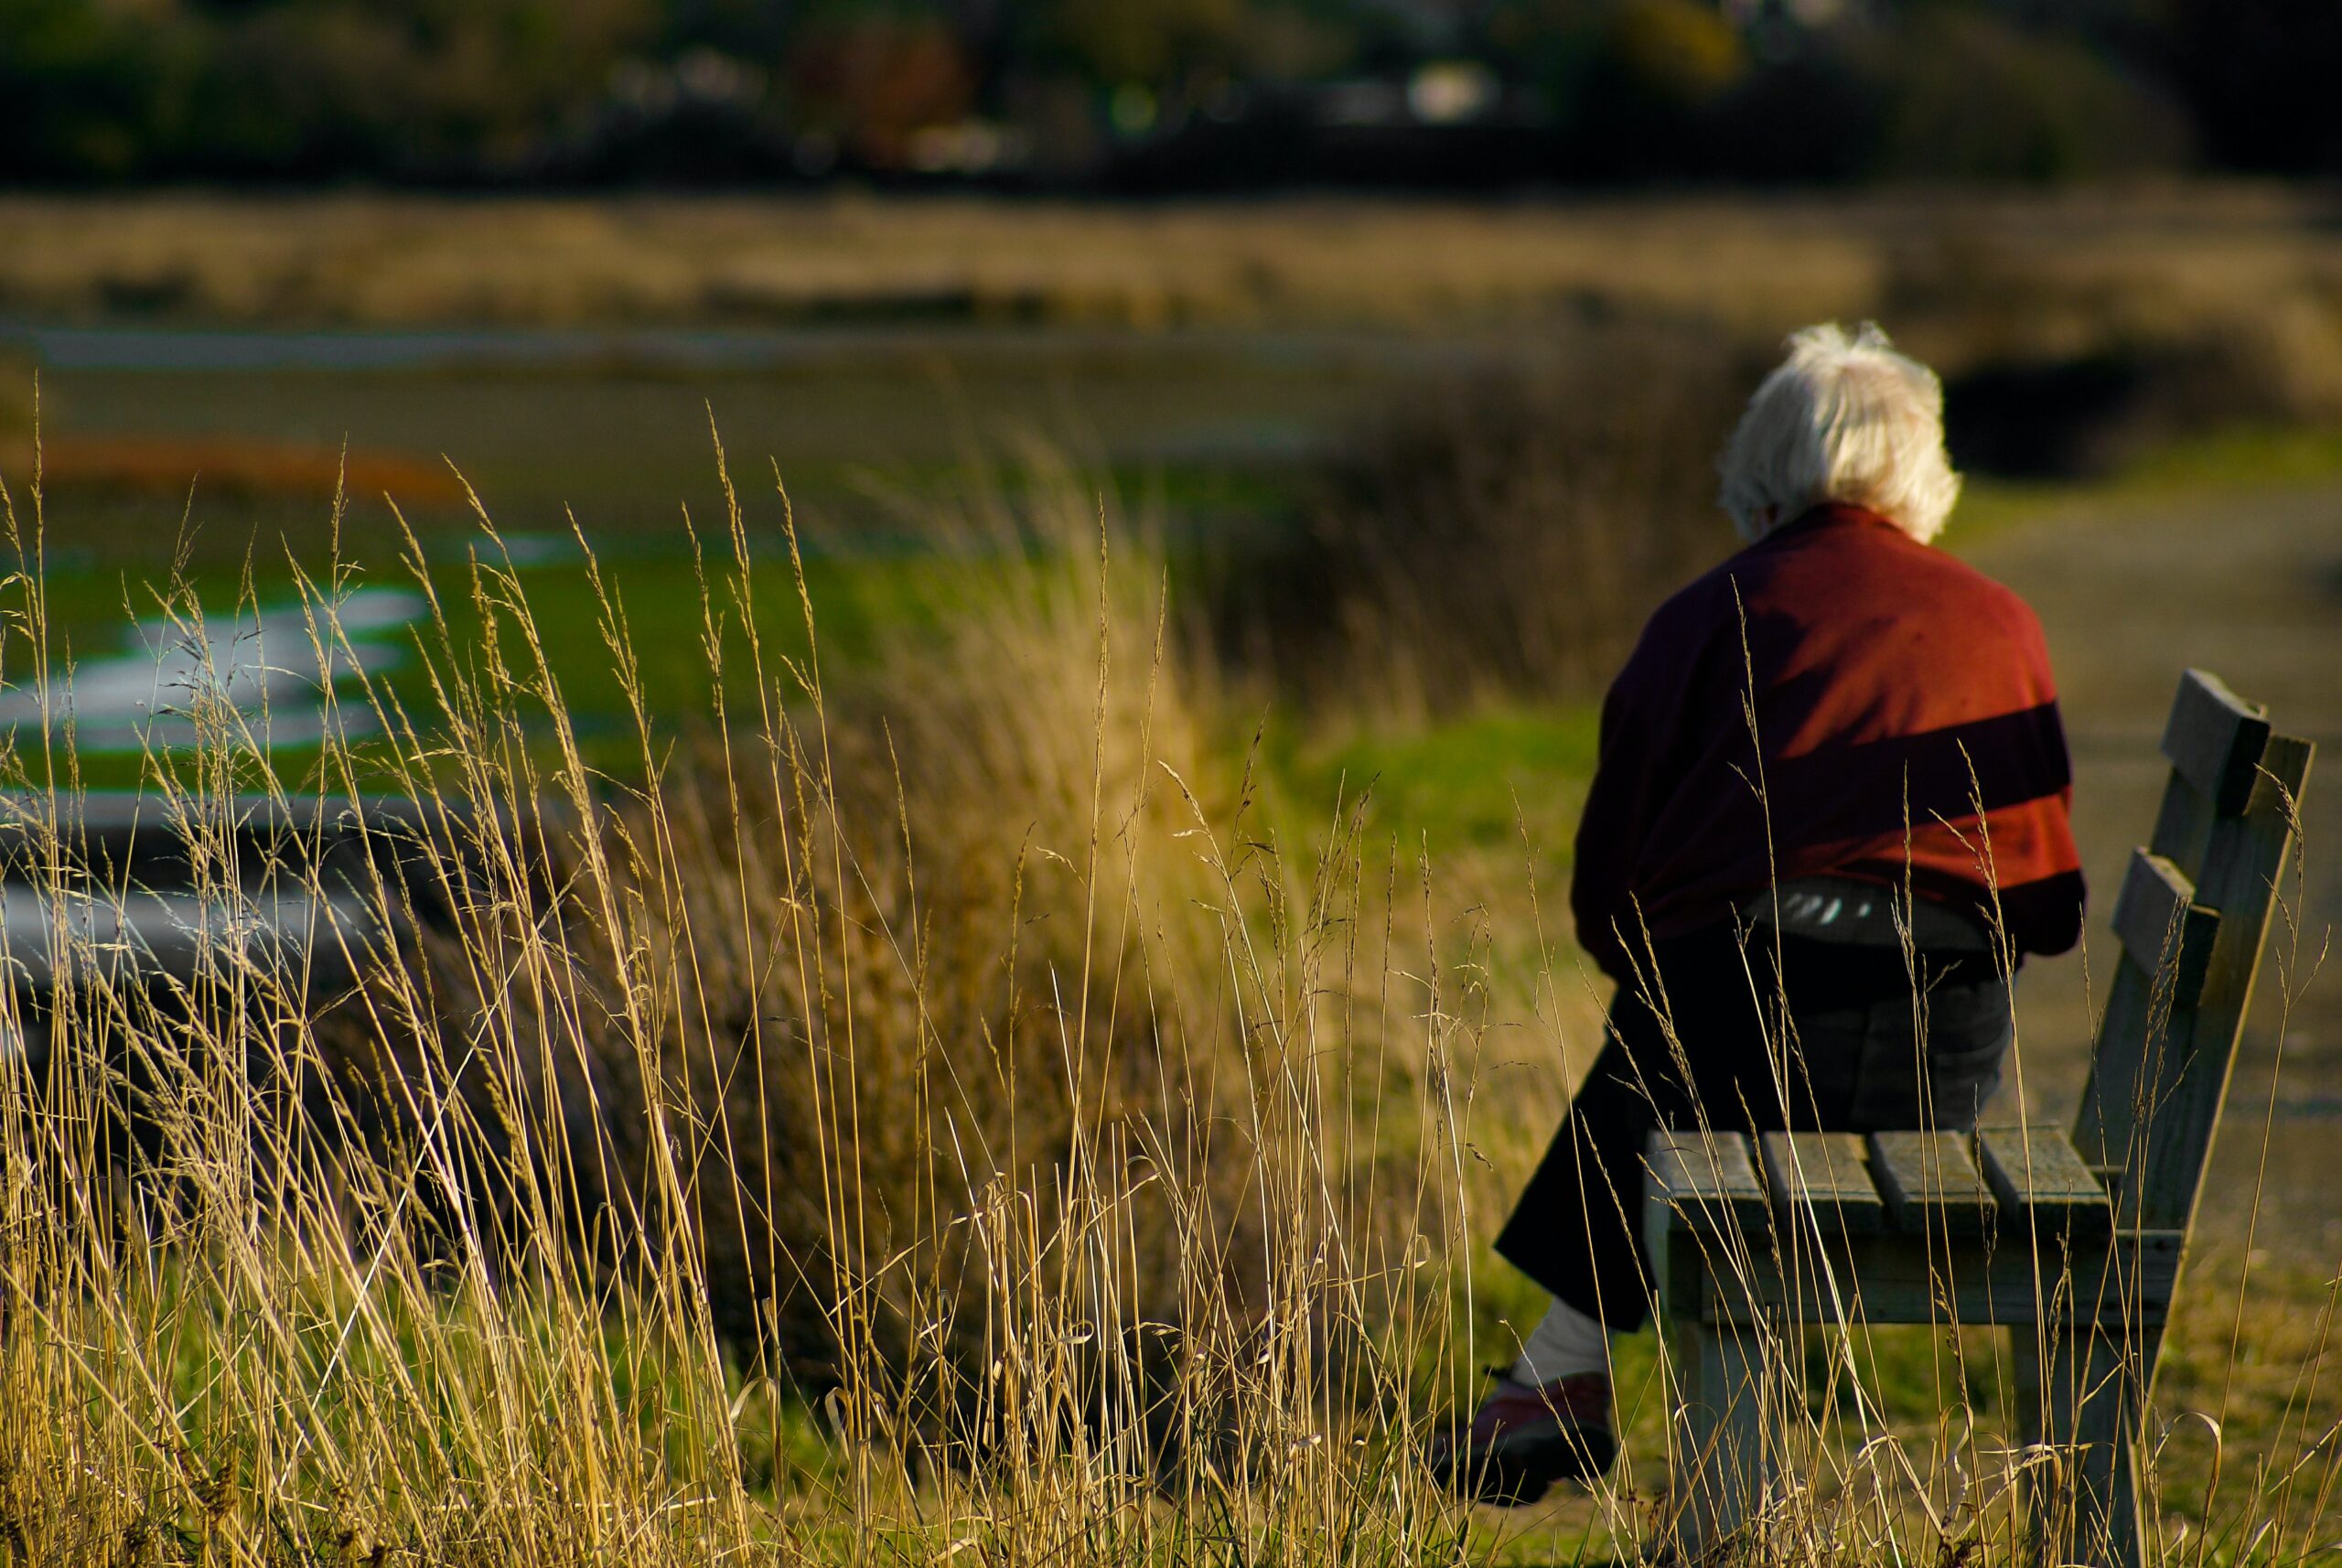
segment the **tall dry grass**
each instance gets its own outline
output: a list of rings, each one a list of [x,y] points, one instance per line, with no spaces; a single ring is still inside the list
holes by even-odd
[[[351,719],[295,768],[209,679],[178,694],[200,743],[149,760],[148,787],[220,930],[189,976],[161,981],[78,911],[125,897],[131,874],[77,854],[71,734],[40,566],[52,527],[38,482],[5,499],[14,577],[0,676],[57,701],[10,751],[13,875],[37,888],[57,989],[0,1004],[21,1048],[0,1060],[0,1538],[23,1562],[575,1562],[1407,1563],[1477,1560],[1490,1530],[1427,1486],[1415,1454],[1482,1360],[1509,1358],[1472,1258],[1514,1174],[1488,1158],[1501,1122],[1550,1123],[1567,963],[1549,957],[1527,1016],[1502,1017],[1483,961],[1425,915],[1428,867],[1339,800],[1298,847],[1259,816],[1251,778],[1219,754],[1209,675],[1178,652],[1162,562],[1139,529],[1064,487],[970,507],[962,567],[858,670],[830,671],[796,563],[757,559],[738,510],[705,522],[701,630],[713,722],[681,730],[644,703],[621,575],[594,571],[604,652],[630,703],[623,759],[581,737],[529,596],[486,517],[467,571],[408,569],[433,604],[409,678],[319,686]],[[2012,1454],[1980,1438],[1967,1382],[1931,1385],[1951,1413],[1917,1428],[1842,1391],[1878,1358],[1841,1337],[1801,1435],[1812,1484],[1769,1500],[1756,1561],[1969,1561],[1967,1523],[2004,1516]],[[1668,1422],[1650,1382],[1622,1362],[1624,1409],[1643,1455],[1545,1539],[1548,1552],[1602,1554],[1663,1518]],[[301,579],[314,671],[358,661],[337,612],[359,575],[345,562]],[[316,807],[359,811],[364,855],[338,858],[294,831]],[[793,575],[806,637],[762,622],[758,575]],[[291,891],[309,895],[305,943],[267,940]],[[206,606],[167,583],[158,607],[199,639]],[[1975,1478],[1969,1514],[1945,1513],[1940,1483]]]
[[[35,1559],[184,1553],[231,1561],[392,1552],[438,1561],[701,1561],[754,1551],[863,1560],[966,1549],[987,1560],[1187,1555],[1230,1531],[1313,1563],[1452,1554],[1458,1521],[1409,1470],[1410,1368],[1450,1313],[1443,1260],[1461,1248],[1470,1026],[1451,1014],[1434,955],[1402,955],[1409,876],[1338,822],[1305,865],[1253,839],[1235,780],[1201,754],[1182,673],[1167,655],[1160,570],[1078,504],[1056,515],[972,518],[1021,547],[969,553],[964,585],[986,611],[901,637],[870,673],[836,682],[756,622],[755,562],[736,513],[713,529],[702,620],[715,723],[682,738],[641,706],[621,582],[596,573],[607,653],[632,703],[636,754],[622,770],[588,763],[527,600],[484,518],[482,562],[458,581],[414,570],[433,602],[414,705],[378,681],[325,701],[367,711],[296,777],[271,767],[255,716],[201,683],[182,697],[203,738],[188,755],[151,757],[149,786],[222,926],[255,934],[295,884],[318,897],[309,944],[218,946],[190,977],[148,981],[84,924],[59,914],[54,1004],[10,1004],[22,1051],[0,1069],[6,1144],[0,1528]],[[124,897],[125,875],[75,857],[71,774],[63,715],[18,745],[14,829],[52,911]],[[252,863],[250,822],[388,793],[422,804],[421,826],[377,821],[359,871],[284,838]],[[48,522],[38,487],[9,515],[19,553],[8,677],[60,694],[38,568]],[[316,670],[353,656],[336,618],[351,574],[303,578]],[[810,1468],[787,1458],[811,1420],[841,1445]],[[159,608],[199,638],[203,606],[167,587]],[[321,999],[312,980],[339,957],[359,978]]]

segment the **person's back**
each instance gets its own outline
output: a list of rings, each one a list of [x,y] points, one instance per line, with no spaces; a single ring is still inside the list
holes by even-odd
[[[1722,921],[1753,892],[1828,873],[1911,888],[1988,924],[2004,921],[2020,951],[2061,952],[2079,933],[2079,867],[2065,821],[2070,779],[2045,645],[2035,615],[2014,593],[1864,508],[1820,506],[1760,539],[1679,593],[1654,615],[1606,703],[1598,777],[1581,821],[1572,899],[1583,944],[1614,980],[1628,979],[1626,948],[1640,931],[1663,940]],[[1988,843],[1993,875],[1981,874]]]
[[[1429,1459],[1452,1485],[1490,1502],[1531,1501],[1558,1478],[1598,1474],[1613,1457],[1606,1335],[1636,1328],[1649,1314],[1648,1269],[1636,1227],[1647,1135],[1660,1124],[1763,1130],[1970,1126],[1995,1086],[2011,1034],[2007,979],[2025,953],[2063,951],[2079,934],[2083,890],[2068,820],[2070,772],[2040,626],[2017,596],[1930,546],[1959,490],[1942,448],[1939,383],[1875,333],[1815,328],[1792,337],[1789,360],[1759,388],[1725,452],[1723,502],[1750,543],[1657,610],[1605,703],[1597,772],[1581,821],[1572,897],[1581,946],[1617,983],[1606,1043],[1497,1243],[1499,1252],[1555,1294],[1555,1303],[1469,1424],[1436,1442]]]

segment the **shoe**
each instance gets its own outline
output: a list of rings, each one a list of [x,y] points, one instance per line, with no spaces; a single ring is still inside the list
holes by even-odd
[[[1534,1503],[1559,1480],[1590,1481],[1606,1473],[1616,1455],[1609,1377],[1598,1371],[1567,1377],[1540,1387],[1522,1383],[1498,1370],[1493,1387],[1468,1424],[1434,1437],[1425,1455],[1427,1466],[1447,1489],[1479,1502],[1511,1508]]]

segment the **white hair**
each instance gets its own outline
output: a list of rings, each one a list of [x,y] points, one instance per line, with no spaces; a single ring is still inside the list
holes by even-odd
[[[1960,493],[1961,482],[1943,446],[1941,383],[1929,368],[1894,350],[1885,333],[1867,322],[1853,335],[1833,323],[1805,328],[1787,338],[1788,356],[1754,393],[1722,456],[1720,500],[1744,538],[1753,541],[1816,506],[1832,502],[1864,508],[1885,517],[1919,542],[1929,542],[1940,532]]]

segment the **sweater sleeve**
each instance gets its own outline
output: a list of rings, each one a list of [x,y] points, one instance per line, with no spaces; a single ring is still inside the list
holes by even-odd
[[[2087,890],[2071,824],[2072,777],[2069,744],[2065,732],[2045,634],[2034,611],[2018,601],[2022,615],[2022,643],[2045,718],[2036,736],[2043,754],[2032,764],[2038,778],[2057,787],[2033,802],[2029,865],[2047,874],[2003,890],[2002,898],[2008,923],[2020,950],[2051,956],[2069,950],[2079,940],[2086,912]]]

